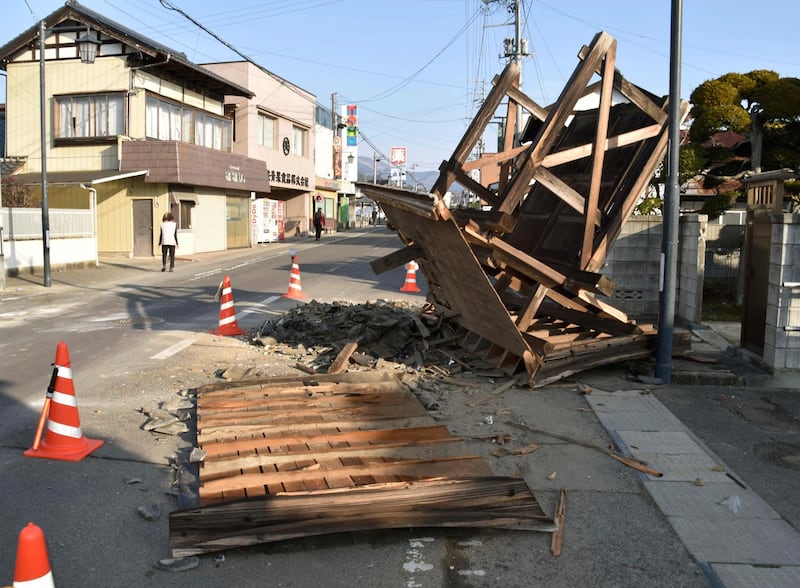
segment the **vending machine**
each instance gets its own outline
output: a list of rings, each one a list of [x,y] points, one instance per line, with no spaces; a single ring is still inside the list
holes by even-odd
[[[253,243],[269,243],[276,242],[283,239],[283,234],[285,202],[276,200],[266,199],[256,199],[251,201],[251,225],[253,232]]]

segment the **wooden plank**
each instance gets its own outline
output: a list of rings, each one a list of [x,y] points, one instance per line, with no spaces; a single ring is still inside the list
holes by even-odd
[[[445,439],[421,440],[413,443],[405,442],[388,442],[377,444],[318,449],[309,449],[305,443],[296,443],[288,446],[284,452],[279,447],[270,452],[247,456],[240,456],[207,460],[202,466],[200,472],[201,478],[204,482],[216,478],[238,474],[240,470],[262,466],[281,465],[298,462],[298,460],[308,460],[307,466],[315,465],[321,460],[346,457],[382,457],[405,458],[433,453],[432,449],[443,448],[442,453],[448,452],[444,446],[461,440],[455,437]],[[299,464],[297,469],[303,469]],[[437,453],[437,457],[444,456]],[[324,471],[325,467],[319,466]]]
[[[307,479],[324,478],[329,472],[338,475],[356,476],[377,472],[382,474],[407,475],[421,478],[434,476],[438,472],[453,470],[453,464],[473,460],[480,460],[480,456],[456,456],[451,458],[411,459],[401,459],[379,464],[367,464],[347,465],[331,470],[322,470],[316,466],[303,469],[291,469],[287,467],[277,472],[267,472],[243,474],[233,478],[220,478],[203,482],[200,488],[201,495],[205,492],[227,491],[233,489],[257,487],[276,482],[286,484],[295,482],[300,483]]]
[[[234,439],[251,434],[255,432],[270,434],[274,434],[284,430],[297,434],[306,431],[315,431],[332,427],[342,430],[360,430],[382,428],[388,429],[404,426],[412,427],[430,424],[430,416],[426,414],[413,417],[388,416],[379,418],[364,418],[356,420],[352,418],[331,419],[317,422],[303,422],[287,423],[283,428],[279,426],[267,427],[263,424],[230,424],[213,427],[207,427],[198,433],[197,438],[199,445],[208,441],[219,441],[227,439]]]
[[[329,367],[328,372],[330,374],[339,374],[344,371],[351,356],[358,349],[358,342],[347,342],[340,351],[333,362]]]
[[[565,521],[566,495],[566,489],[561,488],[557,510],[554,519],[554,521],[558,528],[553,534],[551,538],[551,552],[553,556],[558,557],[561,555],[563,542],[563,533]]]
[[[550,532],[556,529],[552,519],[546,515],[523,480],[490,476],[476,479],[431,480],[375,485],[359,489],[318,491],[267,496],[251,500],[176,511],[170,514],[169,536],[173,557],[183,557],[227,549],[294,538],[375,529],[427,527],[480,527]]]
[[[336,444],[347,447],[357,445],[363,445],[368,446],[375,443],[381,443],[391,440],[410,443],[426,439],[433,440],[450,438],[450,433],[444,425],[432,425],[423,427],[349,431],[317,432],[300,435],[290,435],[278,437],[270,437],[259,435],[251,438],[217,442],[205,443],[199,446],[207,452],[207,457],[222,457],[232,455],[242,455],[253,453],[257,450],[267,450],[281,441],[291,443],[302,441],[310,447],[325,445],[332,447]]]

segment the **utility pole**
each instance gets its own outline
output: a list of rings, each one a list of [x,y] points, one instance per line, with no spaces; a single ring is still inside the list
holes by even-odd
[[[382,158],[378,156],[376,152],[373,152],[373,184],[377,184],[377,161],[381,161],[383,159]]]
[[[483,0],[487,5],[491,2],[503,2],[509,13],[513,15],[514,37],[504,39],[504,57],[511,60],[519,67],[520,75],[519,87],[522,89],[522,58],[531,55],[528,51],[528,39],[522,37],[521,30],[522,26],[521,15],[521,6],[525,0]],[[515,134],[515,143],[519,144],[519,138],[522,133],[522,107],[517,105],[516,119],[514,132]]]
[[[682,0],[671,0],[671,34],[668,144],[667,161],[668,165],[667,188],[665,197],[662,245],[662,273],[659,314],[656,348],[656,359],[654,375],[666,384],[671,384],[672,368],[672,345],[676,296],[679,229],[679,179],[680,106],[682,31]]]

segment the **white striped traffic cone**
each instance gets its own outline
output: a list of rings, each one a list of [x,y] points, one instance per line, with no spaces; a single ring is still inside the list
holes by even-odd
[[[302,291],[301,279],[300,274],[300,270],[296,255],[292,255],[292,262],[289,286],[287,292],[282,296],[291,299],[304,299],[305,297]]]
[[[229,275],[225,275],[222,284],[222,292],[220,308],[218,325],[217,329],[211,331],[211,333],[224,336],[233,336],[246,334],[246,332],[239,328],[236,318],[232,289]]]
[[[400,291],[405,292],[419,292],[421,291],[416,283],[416,271],[418,267],[417,263],[413,261],[406,264],[406,276],[404,285],[401,287]]]
[[[13,588],[54,588],[54,582],[47,551],[44,535],[42,529],[30,521],[27,526],[20,532],[15,566]]]
[[[68,349],[66,343],[62,341],[57,344],[54,372],[42,416],[47,418],[47,432],[44,440],[39,443],[39,434],[32,447],[24,452],[24,456],[72,461],[79,461],[103,444],[102,440],[89,439],[82,434],[73,381]]]

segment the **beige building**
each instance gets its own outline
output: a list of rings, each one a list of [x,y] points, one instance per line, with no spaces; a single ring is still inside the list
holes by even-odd
[[[46,144],[46,191],[51,208],[91,208],[95,211],[98,251],[105,255],[152,256],[157,250],[161,215],[171,210],[179,221],[180,243],[178,255],[250,246],[249,200],[270,195],[270,173],[266,164],[266,151],[252,154],[234,144],[234,126],[239,108],[227,104],[226,97],[249,101],[256,95],[244,85],[188,61],[183,55],[144,37],[71,0],[44,19],[44,64],[40,63],[40,27],[34,26],[0,48],[0,67],[6,71],[7,105],[6,154],[25,160],[17,172],[24,181],[42,189],[42,135]],[[302,156],[292,157],[284,170],[313,182],[313,166],[305,166]],[[92,64],[79,60],[77,41],[90,38],[98,51]],[[311,187],[292,182],[276,181],[282,191],[304,193]],[[299,114],[296,123],[307,132],[312,126],[305,114]],[[40,103],[40,77],[44,75],[44,117]]]
[[[314,122],[316,102],[315,96],[282,78],[249,62],[204,63],[203,67],[252,91],[253,96],[229,95],[225,100],[234,119],[236,137],[233,150],[237,154],[265,161],[268,169],[271,191],[268,198],[285,201],[286,232],[293,235],[298,228],[303,235],[308,232],[311,215],[309,195],[315,192],[314,150],[315,140]]]

